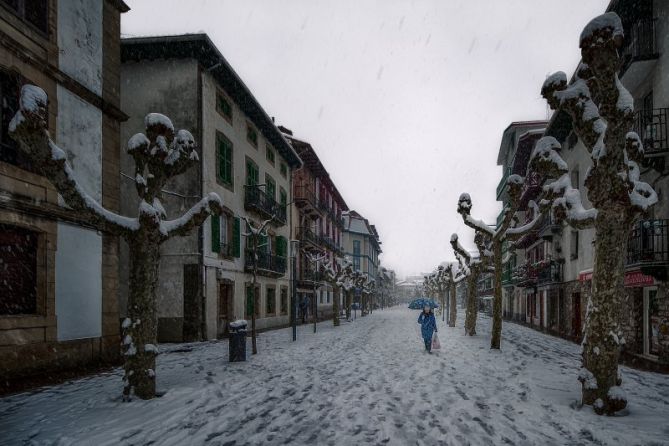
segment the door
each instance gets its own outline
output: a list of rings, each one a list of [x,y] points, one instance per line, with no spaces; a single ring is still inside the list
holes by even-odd
[[[580,293],[573,293],[572,296],[572,336],[577,339],[580,339],[581,335],[581,298]]]
[[[224,282],[219,283],[219,295],[218,318],[218,332],[220,336],[227,337],[229,330],[229,323],[232,322],[233,314],[233,307],[232,309],[234,287],[232,283]]]
[[[644,338],[644,355],[657,356],[659,353],[659,339],[658,339],[660,319],[659,314],[659,302],[657,296],[657,287],[646,287],[644,290],[643,320]]]
[[[187,264],[183,266],[183,342],[201,341],[204,332],[203,328],[203,319],[202,315],[204,307],[202,303],[200,291],[199,268],[199,264]]]

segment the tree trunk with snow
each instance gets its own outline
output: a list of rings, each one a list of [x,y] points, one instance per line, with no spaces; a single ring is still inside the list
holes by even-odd
[[[584,28],[580,38],[582,61],[570,83],[563,72],[552,74],[543,84],[541,93],[553,109],[562,109],[570,115],[575,131],[591,155],[592,163],[585,181],[592,209],[583,209],[578,189],[573,188],[569,179],[568,166],[556,151],[561,145],[554,138],[544,137],[537,143],[530,161],[549,173],[548,178],[560,178],[543,187],[552,193],[553,214],[578,228],[594,226],[596,233],[591,297],[587,306],[584,339],[582,345],[583,366],[579,378],[582,384],[582,403],[592,405],[597,414],[612,414],[626,407],[627,402],[621,387],[621,380],[618,374],[618,362],[623,333],[620,326],[621,298],[624,293],[624,263],[627,239],[633,222],[657,202],[657,195],[651,186],[641,181],[639,166],[644,157],[642,142],[637,134],[632,131],[634,117],[633,98],[618,79],[617,73],[620,65],[619,50],[623,41],[623,28],[619,17],[611,11],[594,19]]]
[[[494,293],[492,313],[493,325],[492,323],[491,344],[491,349],[500,349],[501,345],[502,317],[502,248],[502,242],[498,239],[494,239],[492,244],[493,248],[494,274]]]
[[[467,292],[466,309],[465,322],[464,326],[466,335],[472,336],[476,335],[476,326],[478,310],[477,306],[477,283],[479,274],[471,274],[467,279]]]
[[[449,327],[455,327],[457,318],[457,308],[456,287],[456,283],[452,278],[449,285],[449,301],[450,305],[449,318],[449,324],[448,322]]]
[[[124,398],[129,399],[133,393],[144,400],[155,396],[155,364],[157,328],[156,293],[160,255],[160,244],[172,237],[187,235],[193,228],[202,224],[211,213],[220,214],[222,203],[217,194],[209,194],[177,220],[168,220],[160,199],[163,187],[171,177],[181,174],[198,161],[195,140],[188,131],[180,130],[176,134],[170,119],[154,112],[145,117],[146,134],[138,133],[129,140],[127,150],[135,162],[135,184],[140,201],[137,218],[131,218],[119,215],[104,208],[84,190],[67,160],[65,152],[52,141],[47,130],[47,95],[41,88],[31,85],[24,85],[21,92],[20,108],[8,127],[12,136],[42,174],[54,185],[68,207],[105,233],[123,237],[129,243],[131,264],[128,303],[128,316],[122,323],[122,351],[125,357]]]
[[[155,362],[157,339],[156,291],[160,258],[159,246],[148,233],[138,233],[129,244],[130,250],[130,268],[129,301],[127,318],[122,325],[123,347],[123,354],[126,358],[125,363],[124,394],[125,398],[130,398],[132,389],[139,398],[146,399],[155,396]]]

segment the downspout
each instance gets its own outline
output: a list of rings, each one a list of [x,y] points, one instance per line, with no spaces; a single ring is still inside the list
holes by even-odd
[[[202,276],[202,281],[199,298],[201,303],[200,340],[204,340],[207,338],[206,309],[207,274],[204,265],[204,225],[198,225],[198,268]],[[202,68],[198,63],[197,68],[197,112],[198,140],[200,141],[201,153],[200,160],[198,164],[200,189],[199,194],[202,198],[204,187],[204,179],[203,168],[204,164],[205,148],[202,143],[203,141],[203,123],[202,79],[203,73]]]

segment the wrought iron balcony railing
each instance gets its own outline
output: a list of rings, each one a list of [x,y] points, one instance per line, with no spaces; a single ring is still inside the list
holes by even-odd
[[[633,63],[638,61],[654,59],[659,56],[656,42],[657,38],[656,33],[656,20],[650,17],[637,19],[625,33],[621,56],[623,62],[621,66],[620,75],[622,76]]]
[[[260,275],[274,276],[278,277],[284,275],[286,271],[286,258],[281,256],[274,255],[267,252],[259,251],[255,257],[255,265]],[[247,249],[245,252],[245,270],[248,272],[252,272],[254,268],[254,255],[253,250]]]
[[[655,220],[644,220],[636,224],[633,229],[628,240],[627,257],[626,262],[627,266],[665,266],[669,265],[669,220],[665,219],[659,219]]]
[[[260,214],[266,218],[273,218],[275,222],[285,226],[286,222],[286,207],[277,202],[258,186],[246,186],[245,191],[245,210],[254,211]]]
[[[659,108],[657,109],[645,109],[639,110],[635,113],[634,130],[642,140],[645,154],[651,156],[668,152],[669,148],[668,129],[667,125],[668,119],[668,108]]]
[[[314,245],[318,245],[320,241],[318,236],[308,227],[298,227],[297,233],[298,239],[302,242],[306,242],[310,243]]]

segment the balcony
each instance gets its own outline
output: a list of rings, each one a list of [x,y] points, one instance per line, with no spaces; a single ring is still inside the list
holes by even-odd
[[[276,278],[285,275],[286,271],[286,258],[284,257],[274,255],[270,253],[260,251],[257,255],[257,271],[259,275]],[[254,269],[254,259],[253,250],[247,249],[245,252],[245,271],[248,273],[252,273]]]
[[[320,214],[318,207],[315,193],[312,185],[297,185],[294,189],[294,201],[296,206],[303,212],[307,214],[311,214],[314,219]]]
[[[319,237],[319,244],[323,247],[330,250],[335,251],[337,250],[337,246],[334,240],[328,236],[322,235],[320,236]]]
[[[669,267],[669,220],[665,219],[659,219],[655,220],[644,220],[636,224],[633,229],[628,240],[626,267],[639,267],[643,273],[662,279],[666,277],[667,267]]]
[[[318,250],[320,242],[319,238],[310,228],[306,227],[299,227],[297,230],[297,237],[300,242],[302,247],[313,250]]]
[[[248,211],[252,211],[257,213],[265,218],[272,218],[274,222],[275,222],[281,225],[286,225],[286,208],[278,203],[258,186],[245,186],[245,209]]]
[[[537,230],[538,236],[543,239],[549,241],[555,236],[559,235],[562,230],[562,226],[554,219],[552,215],[548,214],[543,216],[542,221]]]
[[[540,285],[552,283],[558,283],[563,281],[563,272],[562,263],[552,260],[546,260],[533,265],[533,267],[536,271],[537,279],[537,284]]]
[[[324,280],[324,276],[322,273],[311,268],[301,268],[299,272],[298,281],[298,286],[311,288],[320,286]]]
[[[634,130],[642,140],[646,157],[650,158],[662,156],[669,152],[669,146],[667,120],[669,108],[659,108],[657,109],[643,109],[636,112],[634,122]]]
[[[523,287],[530,287],[554,283],[558,283],[563,281],[563,267],[562,262],[551,260],[544,260],[533,264],[526,263],[517,267],[513,270],[511,280],[516,282],[517,285]]]
[[[637,19],[629,25],[629,29],[625,29],[625,33],[623,45],[621,52],[622,63],[619,75],[624,84],[628,89],[635,90],[646,77],[657,61],[659,55],[656,42],[657,38],[656,33],[656,20],[651,17],[642,17]]]

